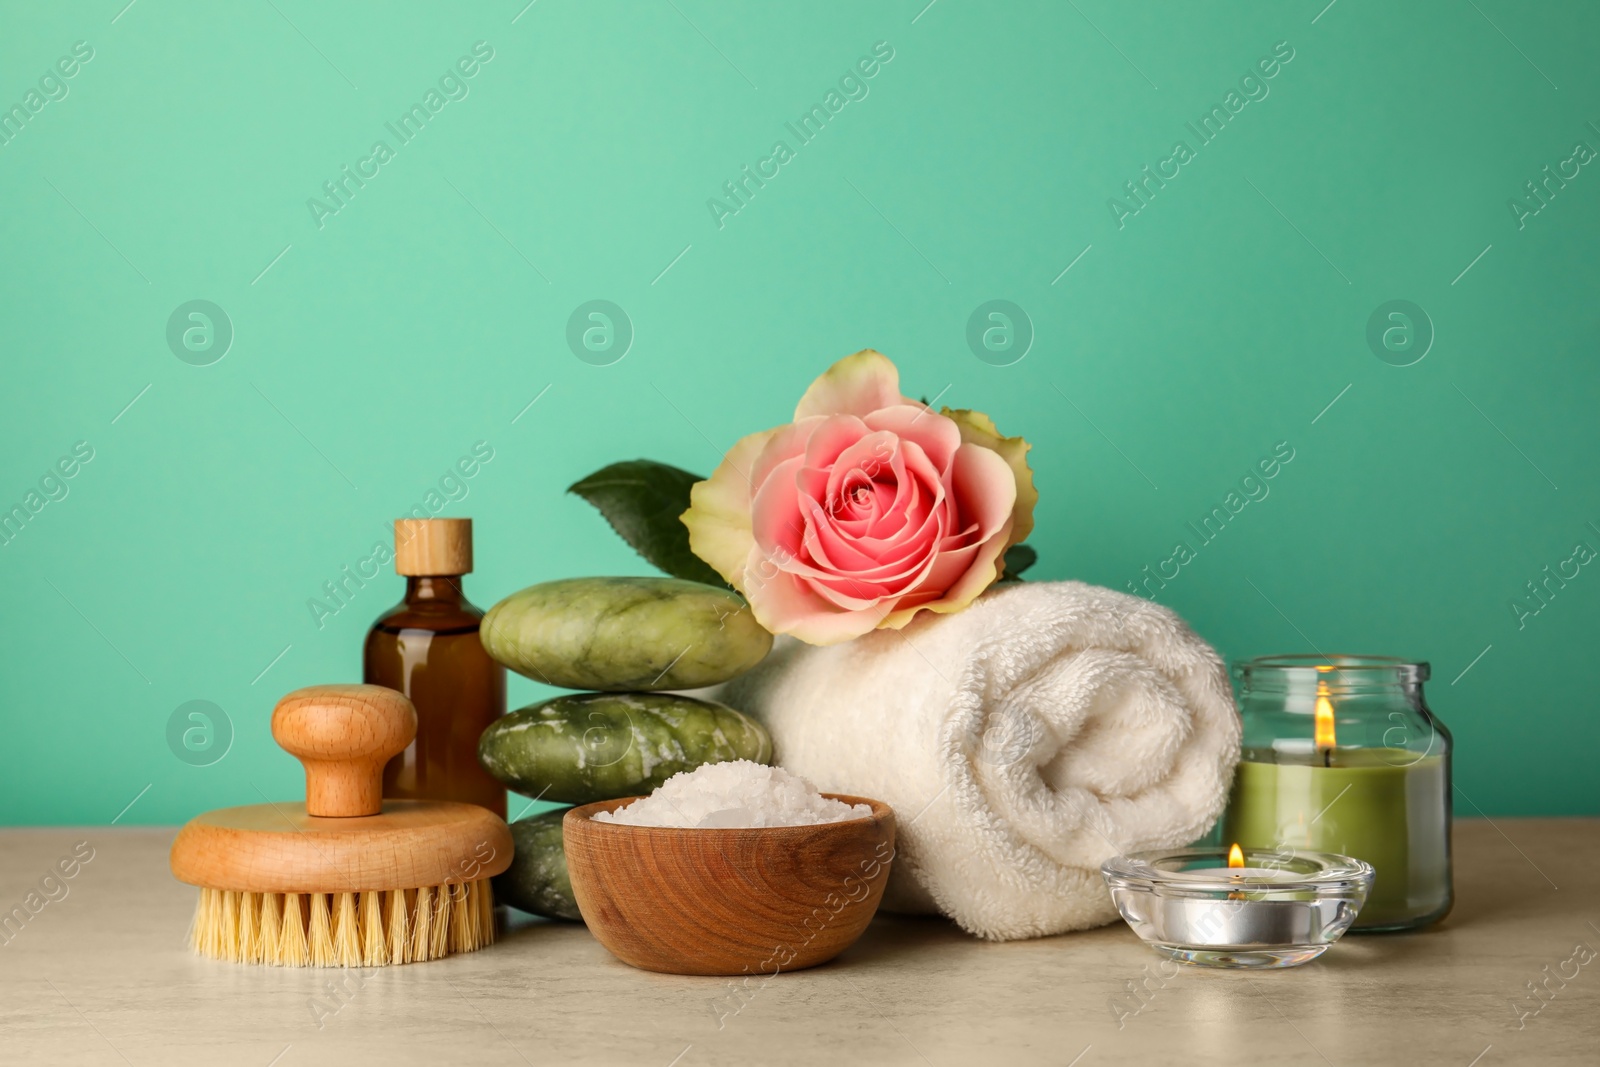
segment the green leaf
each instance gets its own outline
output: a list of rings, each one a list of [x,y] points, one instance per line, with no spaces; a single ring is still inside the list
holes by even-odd
[[[1037,562],[1037,552],[1026,544],[1016,544],[1007,549],[1004,555],[1004,572],[1000,580],[1001,582],[1022,581],[1021,574]]]
[[[727,588],[721,576],[690,550],[688,531],[679,518],[690,506],[690,489],[703,477],[678,468],[647,459],[614,463],[574,483],[569,489],[599,510],[614,530],[644,559],[670,576]]]

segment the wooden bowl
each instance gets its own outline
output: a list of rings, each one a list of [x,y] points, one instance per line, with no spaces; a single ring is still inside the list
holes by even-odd
[[[827,824],[757,828],[677,828],[636,826],[592,820],[593,814],[627,805],[637,798],[624,798],[571,808],[563,818],[564,846],[574,896],[589,930],[614,955],[632,966],[659,972],[702,975],[770,974],[814,966],[831,959],[859,938],[879,906],[894,854],[895,817],[883,802],[848,795],[824,794],[848,804],[869,804],[872,816]]]

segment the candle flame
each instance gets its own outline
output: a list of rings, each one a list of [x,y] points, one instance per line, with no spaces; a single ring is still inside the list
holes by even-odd
[[[1314,713],[1314,743],[1318,750],[1329,750],[1336,746],[1336,733],[1333,706],[1325,683],[1319,681]]]
[[[1243,853],[1239,845],[1235,842],[1230,849],[1228,857],[1228,866],[1230,869],[1237,868],[1243,868],[1245,864]]]

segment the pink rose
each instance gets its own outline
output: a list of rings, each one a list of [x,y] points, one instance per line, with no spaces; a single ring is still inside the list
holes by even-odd
[[[1025,457],[1029,445],[1020,438],[1002,438],[986,414],[930,408],[901,395],[895,365],[878,351],[863,350],[838,362],[812,384],[796,407],[794,423],[745,437],[732,448],[710,478],[693,486],[690,509],[683,514],[692,550],[742,592],[762,626],[814,644],[835,644],[881,627],[902,628],[920,611],[960,611],[1001,576],[1004,551],[1030,533],[1037,495]]]

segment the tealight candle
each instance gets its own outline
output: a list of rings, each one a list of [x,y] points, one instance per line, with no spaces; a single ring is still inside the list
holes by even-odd
[[[1332,852],[1363,859],[1376,869],[1374,885],[1355,927],[1359,930],[1409,929],[1439,920],[1452,903],[1450,848],[1450,735],[1427,708],[1420,690],[1429,666],[1380,657],[1319,657],[1285,656],[1251,660],[1238,668],[1245,739],[1223,832],[1249,849]]]
[[[1223,853],[1205,848],[1130,854],[1107,861],[1101,869],[1120,913],[1133,930],[1155,950],[1176,961],[1222,967],[1261,968],[1293,966],[1318,957],[1352,925],[1371,884],[1371,866],[1346,856],[1300,853],[1287,857],[1243,851],[1236,843],[1229,851],[1226,865],[1217,863]],[[1264,859],[1275,866],[1257,865]]]
[[[1168,872],[1167,877],[1177,880],[1216,882],[1220,879],[1234,880],[1242,883],[1246,881],[1280,881],[1293,879],[1293,875],[1281,868],[1251,867],[1246,866],[1239,843],[1233,843],[1223,865],[1203,865]]]

